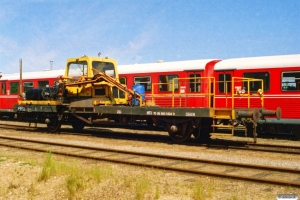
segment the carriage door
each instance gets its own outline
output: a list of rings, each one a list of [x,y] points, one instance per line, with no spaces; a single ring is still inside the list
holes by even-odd
[[[232,87],[232,83],[233,71],[231,70],[229,71],[215,71],[215,80],[216,78],[215,93],[216,97],[215,98],[215,106],[218,107],[231,107],[232,105]]]
[[[6,81],[0,81],[0,103],[1,107],[0,105],[0,110],[7,107],[6,102],[7,102],[7,98],[5,98],[6,96],[7,89],[6,85]]]
[[[203,97],[201,94],[201,82],[202,72],[196,71],[190,71],[185,74],[187,74],[186,78],[187,77],[185,86],[184,87],[186,88],[180,88],[182,94],[183,90],[185,93],[187,107],[203,107]]]

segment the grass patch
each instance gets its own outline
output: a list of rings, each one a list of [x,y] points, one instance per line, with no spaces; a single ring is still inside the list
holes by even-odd
[[[146,193],[150,187],[150,182],[148,178],[146,177],[142,177],[137,181],[136,186],[136,199],[141,200],[139,199],[144,199],[144,197]]]
[[[160,191],[158,186],[156,186],[154,199],[156,199],[156,200],[160,198]]]
[[[204,200],[205,198],[205,194],[202,182],[198,180],[198,182],[197,180],[194,184],[193,191],[193,198],[197,200]]]
[[[207,187],[208,197],[211,198],[213,197],[213,194],[215,190],[215,186],[214,181],[210,181]]]
[[[102,168],[96,167],[94,167],[89,170],[89,172],[90,176],[98,182],[96,183],[99,183],[104,179],[108,177],[112,174],[112,170],[111,167],[104,167],[106,168],[100,167]]]
[[[78,175],[73,174],[69,176],[68,176],[66,180],[66,185],[69,193],[69,197],[71,198],[76,194],[78,190],[83,189],[84,185],[84,180],[77,174]]]
[[[52,157],[52,153],[50,152],[48,152],[45,160],[43,166],[41,174],[39,176],[38,181],[41,181],[49,179],[49,177],[55,173],[56,169],[56,162],[54,161]]]

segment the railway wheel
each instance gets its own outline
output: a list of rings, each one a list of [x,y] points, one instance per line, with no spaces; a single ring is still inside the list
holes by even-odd
[[[85,126],[85,122],[84,122],[80,120],[74,120],[74,122],[73,120],[71,124],[72,126],[72,127],[74,130],[80,132],[78,131],[82,131]]]
[[[190,139],[192,134],[193,129],[192,125],[188,122],[184,122],[186,123],[176,124],[167,123],[167,130],[172,140],[178,143],[181,143],[186,141]]]
[[[51,122],[47,123],[47,127],[49,131],[49,132],[54,133],[54,132],[58,132],[61,126],[61,120],[57,120],[59,119],[56,117],[52,117],[51,116],[50,121]]]
[[[192,133],[196,141],[204,141],[209,139],[210,138],[210,134],[212,131],[212,119],[208,118],[203,118],[201,121],[201,125],[200,123],[199,128],[194,129]]]
[[[300,126],[296,125],[293,125],[292,132],[296,137],[300,138]]]

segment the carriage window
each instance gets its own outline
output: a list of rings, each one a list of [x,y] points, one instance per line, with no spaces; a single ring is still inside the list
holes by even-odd
[[[300,91],[300,72],[290,71],[292,72],[282,72],[281,79],[281,83],[282,91]]]
[[[19,92],[19,82],[11,82],[10,85],[10,94],[18,94]]]
[[[262,79],[263,81],[264,88],[263,89],[265,92],[270,90],[270,76],[268,72],[255,72],[251,73],[244,73],[243,76],[245,78],[251,78],[258,79]],[[250,90],[251,92],[255,92],[259,89],[262,89],[261,82],[262,81],[250,81]],[[248,87],[247,82],[243,82],[245,83],[243,84],[246,91],[248,91]]]
[[[173,78],[174,80],[174,91],[178,91],[178,75],[160,75],[159,78],[159,91],[165,91],[172,92],[173,86]]]
[[[1,90],[2,88],[1,94],[5,95],[6,93],[6,83],[2,83],[2,87]]]
[[[32,88],[33,88],[33,82],[24,82],[24,91],[26,92],[27,89]]]
[[[231,90],[231,75],[229,74],[219,74],[218,77],[218,88],[220,93],[230,92]]]
[[[145,87],[145,91],[151,91],[151,83],[152,85],[151,81],[151,77],[149,76],[146,76],[142,77],[134,77],[134,85],[144,85]]]
[[[200,92],[200,82],[201,78],[200,80],[201,75],[199,74],[191,74],[189,75],[190,81],[189,83],[190,87],[190,92]]]
[[[49,87],[49,81],[38,81],[38,88],[46,88],[48,84]]]

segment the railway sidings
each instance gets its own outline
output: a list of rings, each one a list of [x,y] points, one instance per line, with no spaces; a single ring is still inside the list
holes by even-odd
[[[247,164],[231,162],[212,160],[186,157],[166,155],[114,149],[108,148],[92,147],[67,143],[62,143],[46,141],[24,139],[11,137],[1,137],[0,145],[9,147],[42,152],[51,152],[58,155],[70,156],[79,158],[118,163],[150,168],[187,173],[197,175],[202,175],[215,176],[229,179],[233,179],[280,185],[296,187],[300,187],[300,169],[286,168],[281,167],[260,165],[247,163]]]
[[[99,189],[98,193],[103,197],[114,199],[121,191],[129,197],[135,198],[135,192],[134,185],[138,184],[138,180],[146,178],[149,182],[152,188],[146,192],[145,197],[154,198],[157,187],[160,194],[160,198],[165,199],[171,197],[174,199],[193,199],[195,194],[194,189],[200,185],[203,190],[201,195],[209,199],[231,198],[237,196],[247,199],[255,199],[259,198],[270,199],[277,195],[275,194],[286,192],[299,194],[299,190],[295,187],[240,180],[236,180],[207,175],[185,173],[168,170],[160,170],[155,168],[143,167],[118,163],[85,159],[76,159],[76,161],[67,156],[61,157],[53,152],[53,158],[58,162],[66,161],[70,164],[82,167],[94,166],[97,165],[99,169],[107,169],[107,164],[114,171],[108,180],[104,179],[101,183],[94,186]],[[162,155],[195,159],[218,161],[241,164],[252,164],[272,167],[287,168],[295,169],[300,168],[298,155],[264,152],[258,153],[255,151],[242,151],[228,148],[227,150],[197,146],[188,146],[180,144],[157,142],[152,142],[140,140],[122,139],[103,137],[95,135],[90,136],[67,134],[45,134],[45,128],[38,128],[35,132],[21,131],[17,131],[1,128],[1,136],[6,136],[46,142],[61,143],[69,145],[76,145],[96,148],[111,149],[113,152],[103,152],[99,154],[108,158],[122,159],[125,161],[134,161],[139,158],[134,155],[114,153],[117,151],[126,151],[150,154]],[[42,162],[45,157],[46,153],[24,150],[10,147],[0,146],[2,154],[0,164],[0,168],[8,173],[12,170],[18,172],[14,167],[18,162],[21,170],[28,168],[28,166],[32,169],[37,168],[36,164],[27,165],[21,163],[32,163],[31,159]],[[177,167],[181,164],[185,164],[202,165],[202,167],[193,170],[210,170],[214,172],[232,175],[242,171],[250,175],[260,176],[260,178],[272,178],[278,172],[258,171],[250,168],[238,170],[238,167],[224,166],[224,167],[207,163],[195,163],[191,161],[180,161],[176,160],[164,162],[164,158],[152,158],[158,162],[151,162],[151,158],[144,158],[152,164],[160,164],[164,166]],[[34,185],[35,190],[44,185],[49,189],[38,192],[45,195],[53,185],[59,185],[60,175],[56,174],[45,182],[40,182]],[[64,147],[55,147],[45,144],[31,144],[26,147],[37,147],[45,149],[49,148],[60,151]],[[129,131],[133,134],[147,134],[148,131],[120,130],[118,134],[128,134]],[[297,145],[296,141],[275,140],[271,143],[290,145]],[[85,155],[96,155],[94,154],[89,154],[89,150],[71,148],[68,153],[88,153]],[[5,174],[1,173],[2,180],[16,180],[22,177],[27,177],[26,173],[20,177],[16,176],[12,179],[7,179]],[[86,197],[90,195],[91,191],[85,187],[79,194],[85,194]],[[285,180],[293,182],[297,180],[297,175],[290,174],[290,179]],[[62,185],[58,191],[62,195],[65,186]],[[22,188],[14,187],[16,189],[9,189],[14,193]],[[261,143],[270,143],[269,140],[261,139]],[[98,131],[111,132],[113,130],[98,129]],[[36,172],[32,171],[30,177],[36,177]],[[133,185],[129,187],[125,180],[129,180]],[[17,141],[10,141],[10,144],[21,144]],[[9,157],[14,158],[15,161],[11,163]],[[2,168],[9,164],[10,169]],[[55,189],[53,194],[59,195]],[[118,157],[111,157],[108,155],[114,155]],[[22,185],[27,185],[25,180]],[[16,155],[22,155],[19,159]],[[3,188],[6,185],[1,182]],[[35,198],[38,198],[38,194],[35,194]],[[104,190],[109,187],[109,191]],[[39,133],[42,129],[43,134]],[[8,156],[6,159],[2,156]],[[34,183],[33,179],[30,183]],[[94,153],[98,154],[95,150]]]

